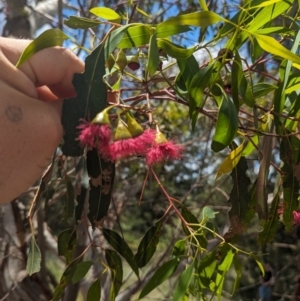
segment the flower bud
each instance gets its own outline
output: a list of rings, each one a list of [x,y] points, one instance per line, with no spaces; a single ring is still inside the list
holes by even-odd
[[[116,59],[116,63],[119,67],[121,73],[123,73],[123,71],[127,65],[127,58],[123,50],[121,49],[118,53]]]
[[[139,52],[137,52],[137,54],[130,59],[128,63],[128,67],[133,71],[135,71],[139,69],[140,67],[139,56]]]
[[[143,129],[141,125],[128,113],[126,113],[127,119],[128,130],[129,130],[132,135],[132,137],[134,137],[138,136],[143,133],[144,130]]]
[[[167,138],[163,135],[163,133],[158,130],[157,131],[155,137],[155,142],[158,144],[160,144],[168,142]]]
[[[128,128],[124,123],[120,117],[118,120],[118,124],[116,130],[114,134],[114,140],[118,141],[119,140],[123,140],[127,139],[132,138],[132,134],[130,132]]]
[[[109,117],[108,110],[112,108],[110,107],[107,108],[96,115],[92,121],[92,123],[99,124],[106,124],[110,126],[111,125]]]

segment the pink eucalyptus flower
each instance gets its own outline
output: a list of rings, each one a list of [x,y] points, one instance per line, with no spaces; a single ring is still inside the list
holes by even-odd
[[[296,225],[300,225],[300,212],[296,211],[293,211],[294,221],[294,222]]]
[[[152,165],[163,161],[170,160],[180,159],[181,156],[184,148],[181,145],[175,144],[171,141],[167,141],[162,143],[153,145],[152,149],[151,147],[150,149],[146,155],[146,161],[148,165]]]
[[[109,145],[108,147],[104,145],[100,150],[104,158],[113,161],[122,158],[135,155],[144,155],[154,142],[155,136],[155,130],[146,130],[141,134],[133,138],[124,139],[116,141]]]
[[[84,121],[81,125],[77,126],[81,131],[79,136],[78,139],[81,143],[81,144],[90,148],[99,148],[100,145],[108,145],[110,141],[111,137],[111,130],[109,126],[110,125],[104,124],[92,123]]]

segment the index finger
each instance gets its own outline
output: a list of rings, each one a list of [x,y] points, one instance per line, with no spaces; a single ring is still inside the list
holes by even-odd
[[[82,61],[75,55],[69,50],[62,47],[53,47],[44,49],[33,55],[30,59],[20,66],[20,68],[31,80],[36,86],[42,86],[47,85],[54,93],[58,92],[64,95],[70,94],[74,94],[74,88],[72,84],[72,81],[74,73],[81,73],[84,69],[84,65]]]

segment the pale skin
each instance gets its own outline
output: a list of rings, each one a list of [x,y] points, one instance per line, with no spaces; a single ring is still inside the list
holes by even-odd
[[[11,201],[27,190],[35,181],[39,179],[47,167],[55,150],[62,138],[63,131],[61,123],[61,113],[62,99],[76,95],[72,82],[74,73],[82,73],[85,65],[70,51],[61,47],[48,48],[38,52],[27,61],[17,68],[15,66],[21,54],[31,41],[0,38],[0,168],[0,204]]]

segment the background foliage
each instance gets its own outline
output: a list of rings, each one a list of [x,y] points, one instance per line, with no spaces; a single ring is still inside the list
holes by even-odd
[[[53,161],[52,167],[39,185],[2,209],[1,216],[3,238],[1,248],[2,280],[0,290],[3,300],[101,300],[193,300],[218,298],[244,300],[256,298],[262,263],[270,262],[275,272],[273,299],[291,299],[296,297],[299,260],[298,225],[294,224],[293,212],[299,210],[299,129],[299,58],[297,54],[300,36],[298,27],[299,5],[293,1],[213,1],[209,2],[177,1],[110,2],[87,1],[66,3],[55,1],[25,3],[17,0],[5,2],[6,21],[3,31],[4,36],[31,37],[42,24],[57,28],[44,33],[35,40],[31,54],[39,50],[40,41],[47,41],[49,46],[64,43],[87,62],[85,73],[75,76],[74,84],[78,93],[77,98],[65,101],[63,120],[65,128],[64,143]],[[148,167],[142,158],[133,157],[113,163],[105,162],[93,149],[84,154],[76,141],[78,118],[91,119],[109,103],[114,105],[119,99],[118,106],[130,110],[134,117],[146,128],[158,123],[161,130],[168,138],[184,145],[185,150],[181,160]],[[129,64],[138,53],[139,70],[132,71]],[[109,194],[101,195],[102,185],[110,185]],[[100,175],[102,180],[101,187],[93,184]],[[110,53],[117,63],[109,65]],[[32,294],[28,288],[34,288],[38,293]],[[13,254],[19,254],[17,262]],[[109,177],[103,176],[108,169]]]

